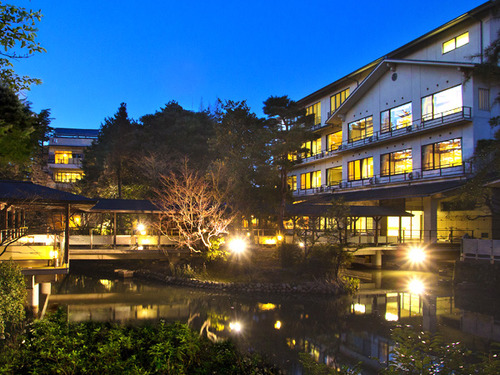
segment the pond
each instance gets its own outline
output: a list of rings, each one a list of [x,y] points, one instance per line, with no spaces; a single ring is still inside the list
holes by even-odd
[[[67,311],[69,320],[75,322],[87,320],[132,323],[162,319],[187,323],[213,340],[232,338],[242,350],[258,353],[268,361],[281,367],[291,374],[302,374],[297,355],[301,352],[310,353],[318,362],[331,364],[363,362],[365,374],[376,373],[376,367],[387,362],[393,344],[390,339],[391,328],[407,325],[440,332],[449,343],[459,341],[476,350],[486,350],[491,342],[500,342],[500,310],[490,297],[479,293],[457,292],[448,280],[432,273],[405,271],[372,271],[363,273],[363,278],[368,280],[356,295],[347,297],[322,297],[302,295],[236,294],[166,286],[134,279],[125,280],[112,277],[102,278],[71,274],[53,286],[48,309],[54,310],[61,306]]]

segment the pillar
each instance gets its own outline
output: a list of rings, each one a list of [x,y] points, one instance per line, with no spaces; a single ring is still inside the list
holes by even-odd
[[[382,268],[382,251],[380,250],[375,250],[375,254],[374,256],[375,262],[374,267],[377,268]]]
[[[437,242],[437,218],[438,200],[431,197],[423,197],[424,221],[423,225],[424,235],[424,242],[433,243]]]
[[[34,314],[38,314],[39,304],[39,286],[40,285],[35,282],[35,276],[28,276],[26,281],[27,293],[27,301],[28,305],[32,310]]]

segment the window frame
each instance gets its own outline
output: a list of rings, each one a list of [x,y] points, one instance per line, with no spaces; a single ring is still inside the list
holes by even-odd
[[[425,96],[421,98],[421,121],[429,121],[447,116],[458,112],[463,111],[463,84],[459,84],[436,92]],[[461,106],[453,108],[444,112],[435,112],[435,104],[434,97],[447,91],[459,88],[460,86],[461,100]],[[432,98],[431,102],[432,106],[432,114],[424,114],[424,107],[425,109],[424,100],[427,98]],[[444,116],[443,113],[447,113]],[[460,110],[456,109],[460,108]]]
[[[321,170],[317,170],[315,171],[303,173],[300,176],[300,190],[308,190],[321,187]]]
[[[443,42],[441,46],[441,50],[443,55],[448,53],[468,44],[469,44],[470,40],[470,36],[469,31],[466,31],[454,37]],[[448,49],[444,46],[448,44],[453,45],[453,47],[449,49]],[[461,41],[466,35],[467,39],[465,43]],[[460,45],[459,46],[459,42],[460,40]]]
[[[462,166],[464,161],[463,156],[463,146],[462,137],[458,137],[456,138],[450,139],[425,145],[422,145],[421,154],[421,161],[422,171],[436,170],[455,167]],[[441,161],[443,152],[436,152],[436,146],[448,142],[456,142],[457,140],[459,143],[460,159],[460,163],[455,162],[450,165],[443,165]],[[426,148],[432,148],[431,152],[430,157],[432,164],[429,168],[429,163],[424,162],[427,157]],[[455,152],[458,150],[456,149],[450,151]]]
[[[413,106],[411,101],[406,103],[390,108],[380,112],[380,133],[383,134],[392,132],[396,130],[407,128],[413,124]],[[410,116],[409,122],[407,125],[399,127],[393,124],[393,119],[392,112],[398,109],[410,105],[410,114],[404,117]],[[388,115],[388,128],[383,128],[383,122],[382,118],[385,113],[389,114]],[[401,121],[406,123],[406,120]],[[398,118],[403,118],[402,116]]]
[[[322,124],[321,113],[321,101],[319,101],[307,107],[306,108],[306,115],[308,116],[314,114],[314,122],[313,126],[321,125]]]
[[[330,96],[330,114],[333,114],[342,104],[347,98],[350,94],[350,87],[347,88],[336,93]],[[337,103],[337,97],[338,99],[338,106]]]
[[[413,168],[413,157],[412,148],[402,150],[394,151],[389,153],[381,154],[380,157],[380,177],[386,177],[404,174],[412,172]],[[397,173],[397,163],[402,161],[405,165],[408,161],[409,159],[411,164],[409,168],[405,167],[403,171]],[[394,160],[394,157],[399,153],[409,153],[409,157],[402,159]],[[386,169],[385,163],[384,159],[388,159],[387,162],[388,164]]]
[[[348,181],[358,181],[368,179],[374,177],[373,168],[373,157],[371,156],[365,158],[353,160],[348,162]],[[371,158],[371,163],[369,162]],[[364,164],[368,163],[368,165]]]
[[[370,115],[352,122],[348,123],[348,142],[351,143],[365,139],[371,136],[373,136],[374,132],[373,127],[373,115]],[[358,138],[351,138],[351,134],[352,130],[351,127],[352,125],[357,123],[361,123],[363,120],[365,123],[364,131],[364,135],[363,135]],[[371,131],[367,129],[369,129],[366,125],[368,119],[371,119]]]
[[[339,166],[335,167],[327,168],[326,171],[325,182],[327,186],[334,186],[338,184],[342,181],[342,166]],[[340,170],[340,180],[338,180],[330,181],[330,171],[336,169]]]

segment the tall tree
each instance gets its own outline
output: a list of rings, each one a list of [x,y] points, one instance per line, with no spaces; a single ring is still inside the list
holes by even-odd
[[[0,53],[0,83],[10,88],[16,92],[29,89],[32,84],[38,84],[42,82],[39,79],[16,75],[13,69],[13,62],[22,58],[27,58],[41,52],[45,52],[45,50],[36,40],[37,33],[36,22],[40,21],[42,16],[40,11],[35,11],[9,4],[3,4],[0,0],[0,43],[2,50]]]
[[[139,127],[137,123],[129,118],[125,103],[121,103],[117,113],[112,117],[107,117],[101,127],[97,140],[86,150],[84,159],[82,165],[84,172],[84,177],[80,185],[83,192],[89,195],[93,195],[106,196],[120,198],[124,197],[124,184],[130,185],[136,181],[134,171],[134,162],[137,152],[138,146],[136,141]]]
[[[281,231],[285,230],[283,221],[285,214],[286,201],[290,198],[290,190],[288,186],[287,176],[292,167],[297,163],[297,160],[290,156],[297,155],[303,148],[303,144],[308,140],[312,139],[312,132],[310,131],[313,124],[313,120],[310,116],[306,116],[306,111],[295,102],[286,96],[271,96],[265,101],[263,111],[269,118],[274,133],[273,137],[273,141],[270,145],[272,148],[272,161],[279,172],[280,178],[280,182],[278,186],[279,191],[280,203],[278,211],[278,224]]]
[[[222,167],[226,172],[226,181],[231,182],[231,207],[246,216],[262,214],[267,216],[272,212],[278,197],[275,193],[278,182],[276,170],[271,161],[271,152],[268,146],[273,139],[273,133],[268,121],[258,117],[252,112],[245,102],[226,101],[225,103],[219,102],[220,108],[217,114],[217,122],[214,136],[210,141],[211,147],[217,158],[216,164]]]

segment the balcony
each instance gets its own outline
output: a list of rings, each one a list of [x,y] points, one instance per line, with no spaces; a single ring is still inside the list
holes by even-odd
[[[65,168],[68,166],[76,166],[80,169],[81,165],[83,158],[74,158],[58,159],[56,163],[56,161],[54,156],[49,156],[48,163],[52,168]]]
[[[369,178],[351,181],[347,180],[337,181],[332,182],[328,185],[324,185],[309,189],[299,189],[293,192],[293,197],[308,196],[327,193],[340,190],[360,189],[386,185],[396,185],[402,183],[406,184],[418,181],[436,181],[448,178],[464,177],[472,174],[472,165],[468,162],[464,162],[460,165],[429,170],[415,169],[409,172],[387,176],[375,175]]]

